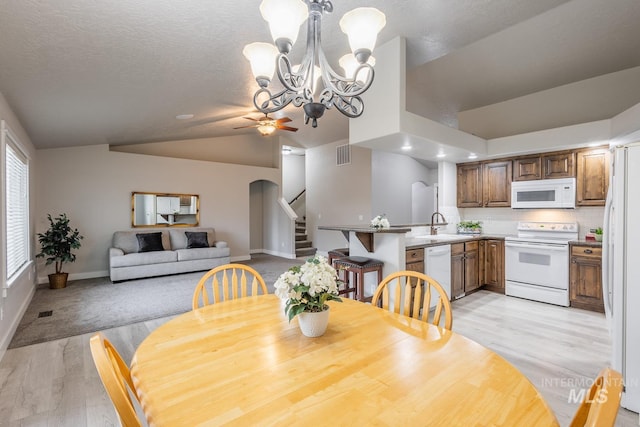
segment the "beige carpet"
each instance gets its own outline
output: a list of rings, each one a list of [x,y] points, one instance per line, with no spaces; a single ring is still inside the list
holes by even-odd
[[[111,283],[108,277],[71,281],[65,289],[52,290],[46,285],[41,285],[36,291],[34,297],[20,323],[8,348],[14,348],[120,326],[186,312],[191,309],[191,302],[195,285],[205,272],[190,273]],[[282,272],[286,271],[290,266],[303,263],[304,259],[293,260],[261,254],[254,254],[251,261],[243,262],[255,268],[262,276],[267,284],[270,294],[274,291],[273,284]],[[51,311],[51,316],[39,317],[40,313]]]

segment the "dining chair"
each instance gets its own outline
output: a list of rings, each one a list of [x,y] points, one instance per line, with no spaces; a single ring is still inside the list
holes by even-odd
[[[137,397],[132,381],[129,368],[116,349],[111,343],[102,333],[98,332],[90,338],[90,349],[96,367],[101,380],[111,400],[120,420],[122,426],[127,427],[137,427],[145,425],[138,416],[132,400],[132,395],[137,401]]]
[[[570,427],[613,427],[619,410],[623,383],[621,374],[613,369],[606,367],[601,371],[588,391],[573,418]]]
[[[203,306],[226,300],[248,296],[268,293],[264,280],[258,272],[253,268],[243,264],[226,264],[214,268],[206,273],[200,280],[197,285],[194,292],[192,304],[193,311]],[[250,294],[247,292],[250,288]]]
[[[452,311],[448,296],[440,284],[434,279],[420,272],[406,270],[393,273],[387,276],[381,281],[373,295],[372,304],[399,314],[439,326],[444,317],[444,328],[451,330],[452,326]],[[433,310],[433,316],[429,315]]]

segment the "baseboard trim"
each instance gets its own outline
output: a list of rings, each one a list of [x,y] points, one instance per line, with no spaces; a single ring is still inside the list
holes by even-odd
[[[296,259],[296,258],[295,254],[285,253],[265,249],[261,252],[270,255],[284,258],[289,259]]]
[[[242,255],[244,256],[240,256],[232,257],[230,258],[230,262],[247,261],[251,260],[251,256],[249,255]]]
[[[74,280],[78,280],[95,278],[102,277],[108,277],[110,272],[106,270],[104,271],[99,271],[80,273],[70,273],[68,279],[69,281]],[[37,282],[39,284],[48,284],[48,277],[46,276],[44,277],[38,277]]]

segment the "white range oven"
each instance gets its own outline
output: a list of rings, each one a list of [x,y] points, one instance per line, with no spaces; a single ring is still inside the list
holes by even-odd
[[[563,306],[569,306],[569,241],[578,239],[578,223],[538,222],[519,222],[517,237],[505,237],[505,276],[506,280],[505,293],[507,295]]]

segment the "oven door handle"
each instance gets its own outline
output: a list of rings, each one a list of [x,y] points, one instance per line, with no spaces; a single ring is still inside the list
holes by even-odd
[[[505,247],[521,248],[530,249],[536,249],[549,251],[549,250],[553,251],[566,252],[567,250],[567,246],[545,245],[544,244],[536,245],[520,243],[516,243],[506,242]]]

